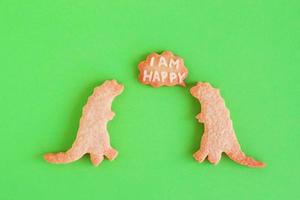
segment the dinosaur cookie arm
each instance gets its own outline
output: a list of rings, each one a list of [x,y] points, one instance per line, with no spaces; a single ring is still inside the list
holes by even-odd
[[[196,120],[197,118],[199,122],[204,123],[205,121],[205,114],[202,113],[204,112],[200,112],[197,116],[196,114]]]
[[[107,115],[107,119],[112,120],[114,118],[115,114],[114,112],[110,110]]]

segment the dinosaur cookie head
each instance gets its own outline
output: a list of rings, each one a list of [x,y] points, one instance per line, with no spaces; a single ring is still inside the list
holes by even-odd
[[[118,81],[115,80],[110,80],[112,81],[108,81],[104,84],[106,84],[110,86],[108,87],[110,91],[113,96],[117,96],[122,93],[122,92],[124,88],[124,86],[116,82]]]
[[[193,96],[201,101],[212,101],[216,99],[219,95],[219,90],[215,88],[212,87],[209,83],[205,82],[198,82],[197,85],[191,88],[190,91]]]
[[[100,94],[102,95],[104,93],[109,96],[115,97],[121,94],[124,88],[125,87],[121,84],[120,84],[115,80],[107,80],[99,87],[95,88],[95,92]]]

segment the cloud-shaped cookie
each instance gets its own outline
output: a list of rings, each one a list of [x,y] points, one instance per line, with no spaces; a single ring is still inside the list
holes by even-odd
[[[147,56],[146,60],[139,63],[138,67],[140,72],[138,78],[142,84],[148,84],[154,87],[167,86],[172,86],[177,85],[186,86],[184,81],[188,74],[188,70],[184,65],[183,59],[179,57],[174,55],[171,51],[165,51],[160,55],[156,53],[153,53]]]

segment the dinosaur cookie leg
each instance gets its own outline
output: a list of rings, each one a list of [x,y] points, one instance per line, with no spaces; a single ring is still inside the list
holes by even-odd
[[[113,160],[117,157],[118,153],[118,151],[110,147],[111,148],[106,148],[108,149],[103,152],[95,151],[90,152],[90,157],[91,161],[94,166],[97,166],[103,161],[104,157],[104,156],[108,158],[108,160],[112,161]],[[100,146],[99,149],[101,149]]]
[[[103,155],[95,153],[90,153],[90,159],[93,165],[96,166],[97,166],[103,161],[104,157]]]
[[[198,151],[194,153],[193,157],[194,157],[196,161],[200,162],[200,163],[204,161],[208,154],[209,153],[203,150],[199,149]]]
[[[111,147],[107,149],[104,154],[105,156],[106,157],[110,160],[112,161],[113,160],[117,157],[118,153],[118,151]]]
[[[204,133],[202,138],[201,143],[200,149],[196,152],[195,151],[194,155],[193,155],[196,161],[200,162],[200,163],[204,161],[207,156],[208,158],[208,160],[213,164],[218,164],[221,158],[222,152],[221,150],[216,149],[212,149],[208,142],[207,133]]]
[[[211,152],[208,156],[209,163],[210,161],[211,163],[216,165],[217,164],[218,164],[221,158],[222,152],[220,151],[214,151],[216,152]]]
[[[201,163],[203,162],[208,155],[209,152],[208,151],[206,144],[207,139],[206,135],[208,134],[203,134],[203,136],[201,142],[200,148],[199,150],[195,152],[193,156],[195,160]]]

